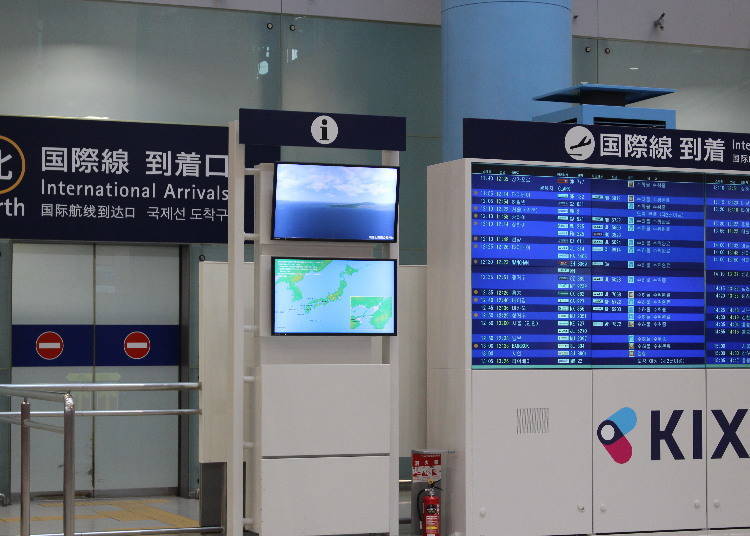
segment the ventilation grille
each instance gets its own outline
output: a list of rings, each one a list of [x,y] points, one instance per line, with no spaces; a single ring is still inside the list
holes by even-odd
[[[549,408],[517,408],[517,434],[544,434],[549,433]]]
[[[659,120],[635,119],[631,119],[600,117],[594,117],[594,125],[625,127],[644,127],[662,129],[666,129],[666,122]]]

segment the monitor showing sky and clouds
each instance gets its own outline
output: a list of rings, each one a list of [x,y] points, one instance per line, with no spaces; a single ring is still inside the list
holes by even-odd
[[[371,241],[394,241],[396,236],[398,169],[386,167],[343,166],[279,163],[276,172],[274,225],[273,237],[277,239],[340,240]]]

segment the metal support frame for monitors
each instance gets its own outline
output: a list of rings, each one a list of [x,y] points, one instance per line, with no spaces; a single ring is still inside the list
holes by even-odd
[[[253,414],[255,432],[259,429],[262,381],[261,338],[270,334],[264,333],[262,316],[270,312],[267,274],[261,266],[271,250],[295,256],[320,256],[319,252],[326,248],[345,254],[354,248],[359,258],[364,248],[370,247],[371,254],[365,258],[399,259],[399,242],[377,244],[285,241],[270,241],[270,192],[274,164],[262,164],[246,168],[246,146],[240,133],[240,120],[229,123],[229,186],[228,269],[229,342],[231,365],[230,399],[231,425],[227,453],[226,536],[242,536],[244,531],[260,532],[260,521],[245,514],[245,483],[248,482],[247,493],[255,502],[260,500],[260,489],[251,490],[249,474],[260,467],[261,443],[246,441],[246,428],[250,415],[245,409],[247,388],[251,383],[254,388]],[[395,536],[399,533],[398,491],[399,347],[397,336],[362,336],[370,340],[371,355],[379,357],[381,363],[390,365],[390,441],[388,482],[393,484],[389,496],[388,534]],[[254,320],[249,326],[244,316],[244,301],[248,295],[248,283],[243,277],[246,241],[254,242],[253,312]],[[254,179],[254,232],[247,234],[245,226],[245,189],[247,176]],[[399,150],[381,150],[381,164],[387,166],[399,166]],[[339,123],[359,117],[367,119],[372,116],[340,116]],[[303,115],[297,112],[253,111],[260,113]],[[256,366],[249,367],[246,360],[247,355],[253,355]],[[373,148],[346,144],[344,139],[343,148]],[[290,139],[289,145],[306,145]],[[245,334],[251,336],[251,342],[246,345]],[[257,484],[259,475],[253,475]]]

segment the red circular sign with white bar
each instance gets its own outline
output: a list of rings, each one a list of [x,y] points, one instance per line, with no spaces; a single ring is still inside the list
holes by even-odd
[[[148,355],[151,349],[151,340],[144,332],[136,331],[127,335],[124,340],[124,352],[129,358],[137,360],[142,359]]]
[[[53,360],[59,357],[63,353],[64,347],[64,342],[62,337],[57,332],[48,331],[39,335],[35,343],[37,355],[46,360]]]

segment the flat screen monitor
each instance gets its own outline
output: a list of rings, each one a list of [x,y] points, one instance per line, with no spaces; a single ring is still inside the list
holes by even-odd
[[[396,260],[331,259],[309,258],[286,258],[274,257],[272,261],[273,279],[273,309],[272,334],[277,335],[396,335]]]
[[[532,166],[479,163],[472,164],[472,236],[472,368],[633,368],[750,367],[750,177],[711,172]]]
[[[317,164],[277,163],[275,169],[273,222],[272,239],[283,240],[396,242],[399,172],[398,167],[356,166]]]

